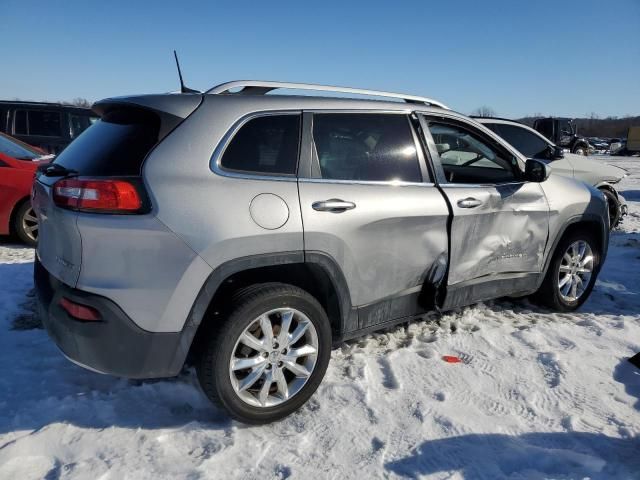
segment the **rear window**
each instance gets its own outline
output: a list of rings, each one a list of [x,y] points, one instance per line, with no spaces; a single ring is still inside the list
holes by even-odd
[[[119,176],[140,175],[143,161],[151,148],[157,143],[160,122],[156,115],[148,111],[127,109],[110,112],[106,114],[81,134],[56,158],[55,163],[76,171],[82,176]]]

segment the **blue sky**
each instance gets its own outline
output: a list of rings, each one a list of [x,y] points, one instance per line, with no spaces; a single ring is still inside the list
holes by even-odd
[[[0,97],[55,101],[83,97],[92,101],[109,96],[170,91],[178,86],[171,50],[178,49],[187,85],[202,90],[231,79],[254,79],[298,81],[397,91],[436,98],[465,113],[486,104],[502,116],[515,117],[536,113],[577,116],[594,112],[602,116],[640,115],[640,0],[547,0],[525,1],[490,0],[365,2],[333,1],[210,2],[168,1],[58,1],[0,0],[0,57],[4,66],[0,73]]]

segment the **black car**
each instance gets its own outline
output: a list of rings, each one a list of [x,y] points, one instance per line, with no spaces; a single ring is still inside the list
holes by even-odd
[[[69,143],[99,118],[92,110],[88,108],[54,103],[26,102],[18,101],[0,101],[0,132],[8,134],[24,142],[42,149],[50,153],[56,154],[63,150]]]

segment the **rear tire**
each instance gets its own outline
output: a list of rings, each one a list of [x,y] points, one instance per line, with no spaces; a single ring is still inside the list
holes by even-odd
[[[38,222],[37,217],[29,201],[26,201],[20,205],[13,216],[13,227],[15,232],[19,239],[30,247],[34,247],[37,245],[38,231]]]
[[[599,271],[601,254],[594,237],[583,231],[575,231],[563,237],[557,246],[542,285],[532,298],[535,302],[546,306],[554,310],[562,312],[572,312],[579,308],[588,298],[594,286]],[[583,254],[580,250],[582,245],[587,245]],[[575,248],[576,256],[570,252]],[[574,291],[572,285],[577,285]],[[592,258],[588,262],[588,257]],[[589,274],[587,279],[587,269]]]
[[[200,385],[207,396],[213,403],[224,408],[234,419],[251,424],[262,424],[272,422],[287,416],[301,407],[317,389],[326,371],[331,353],[331,327],[325,311],[315,298],[305,291],[295,286],[279,283],[270,283],[250,287],[239,292],[231,299],[231,308],[227,320],[209,333],[196,365]]]

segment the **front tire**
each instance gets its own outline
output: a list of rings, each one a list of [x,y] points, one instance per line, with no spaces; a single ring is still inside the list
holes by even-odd
[[[301,407],[317,389],[325,373],[331,354],[331,328],[325,311],[315,298],[305,291],[295,286],[277,283],[271,283],[247,288],[234,296],[232,300],[231,312],[224,323],[210,333],[196,366],[201,387],[211,401],[227,410],[231,417],[244,423],[259,424],[273,422],[289,415]]]
[[[19,206],[14,215],[13,226],[15,232],[21,241],[31,247],[36,247],[38,236],[38,219],[29,201],[26,201]]]
[[[586,147],[581,146],[577,146],[573,153],[579,155],[583,156],[587,156],[588,155],[588,151]]]
[[[579,308],[588,298],[594,286],[599,271],[601,255],[593,236],[581,231],[575,231],[563,237],[557,246],[545,277],[541,286],[534,296],[534,300],[554,310],[562,312],[572,312]]]
[[[613,230],[618,224],[620,220],[621,216],[621,209],[620,204],[617,198],[614,193],[607,189],[601,189],[600,191],[604,194],[607,204],[609,212],[610,229]]]

